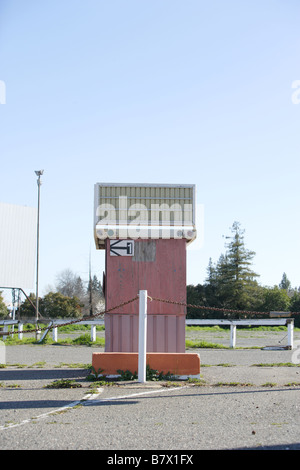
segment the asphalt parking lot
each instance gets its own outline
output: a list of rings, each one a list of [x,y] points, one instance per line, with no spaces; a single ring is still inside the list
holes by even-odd
[[[93,353],[100,348],[80,346],[60,346],[24,345],[6,347],[6,367],[0,370],[0,445],[2,450],[22,449],[27,450],[121,450],[182,451],[244,449],[300,449],[300,368],[298,364],[291,365],[293,351],[282,349],[265,350],[261,349],[197,349],[201,362],[201,384],[181,382],[148,382],[142,385],[135,382],[120,382],[92,389],[93,382],[86,380]],[[80,387],[57,389],[44,387],[59,379],[74,380]]]

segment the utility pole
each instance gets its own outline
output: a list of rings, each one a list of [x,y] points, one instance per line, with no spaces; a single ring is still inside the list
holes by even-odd
[[[38,189],[38,203],[37,224],[37,249],[36,270],[36,325],[37,329],[36,333],[36,337],[38,337],[38,327],[39,305],[39,239],[40,207],[40,195],[41,177],[42,173],[43,174],[44,170],[37,170],[39,171],[35,171],[35,172],[38,177],[37,181]]]
[[[90,316],[93,316],[92,294],[92,285],[91,268],[91,253],[90,251],[89,260],[89,296],[90,312]]]

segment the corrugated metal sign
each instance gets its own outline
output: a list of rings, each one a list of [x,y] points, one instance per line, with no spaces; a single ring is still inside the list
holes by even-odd
[[[135,239],[184,238],[189,242],[196,238],[195,217],[195,185],[169,185],[96,183],[95,188],[95,218],[94,223],[96,244],[97,248],[104,248],[104,242],[105,238],[124,239]]]

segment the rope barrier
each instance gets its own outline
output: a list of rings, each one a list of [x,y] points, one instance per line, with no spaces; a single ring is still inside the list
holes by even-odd
[[[153,300],[157,301],[171,304],[194,308],[205,310],[209,310],[221,312],[235,313],[251,315],[260,315],[269,314],[269,312],[253,311],[241,310],[233,309],[229,309],[218,307],[213,307],[200,305],[188,304],[183,302],[173,301],[165,299],[157,298],[148,296],[148,297],[152,302]],[[294,315],[300,314],[300,312],[290,312]]]
[[[183,302],[175,301],[153,297],[147,296],[150,301],[155,301],[192,308],[195,308],[203,310],[208,310],[220,312],[236,313],[240,314],[253,315],[268,315],[270,312],[250,311],[244,310],[230,309],[219,307],[214,307],[199,305],[190,304]],[[100,313],[92,315],[88,317],[90,319],[98,317],[105,314],[129,304],[135,301],[139,298],[139,294],[137,296],[118,305]],[[41,332],[41,331],[50,330],[56,327],[55,325],[51,326],[47,326],[42,328],[37,328],[29,330],[24,331],[23,333]],[[84,321],[85,317],[81,317],[83,318],[73,320],[59,325],[61,327],[70,325]],[[0,332],[0,336],[6,336],[15,334],[15,332]],[[294,315],[299,315],[300,312],[290,312]]]
[[[101,312],[97,314],[91,315],[88,317],[90,321],[90,319],[98,317],[110,312],[118,308],[120,308],[133,302],[137,300],[139,296],[137,296],[133,298],[120,304],[105,311]],[[52,325],[54,326],[48,326],[41,328],[37,328],[23,331],[24,334],[27,333],[39,332],[47,330],[51,331],[50,330],[56,327],[56,325]],[[84,316],[83,318],[73,320],[62,324],[59,324],[59,327],[71,325],[85,320]],[[0,336],[7,336],[15,334],[15,332],[2,332],[4,331],[0,332]]]

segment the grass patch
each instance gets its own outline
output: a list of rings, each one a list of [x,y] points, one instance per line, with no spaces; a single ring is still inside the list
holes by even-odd
[[[167,388],[174,387],[180,387],[184,385],[184,384],[177,381],[168,381],[163,383],[162,382],[161,386]]]
[[[60,332],[67,333],[71,333],[80,331],[87,332],[85,331],[90,331],[91,325],[75,324],[72,325],[58,326],[58,331]],[[96,325],[96,331],[103,331],[105,330],[105,326],[103,325]],[[67,319],[66,322],[67,324]]]
[[[204,386],[206,385],[206,381],[202,379],[194,378],[188,378],[186,382],[189,384],[196,386]]]
[[[213,325],[215,326],[186,326],[186,330],[187,332],[192,331],[202,331],[215,332],[219,332],[223,330],[225,328],[218,325]]]
[[[46,366],[46,362],[44,361],[39,361],[41,362],[37,362],[33,364],[30,366],[27,367],[30,368],[34,368],[34,367],[38,368],[42,368]]]
[[[91,341],[90,334],[86,333],[76,338],[68,338],[60,339],[56,342],[53,341],[49,333],[43,341],[36,340],[35,337],[27,338],[20,339],[9,336],[5,342],[6,346],[21,345],[25,344],[40,345],[75,345],[94,346],[98,346],[105,347],[105,339],[97,337],[95,341]]]
[[[235,367],[235,364],[227,363],[221,363],[216,365],[219,367]]]
[[[59,379],[61,380],[56,380],[49,384],[44,387],[44,388],[53,389],[74,388],[79,388],[83,386],[73,380],[67,379]]]
[[[204,341],[200,341],[186,340],[186,348],[191,349],[195,348],[200,349],[198,348],[219,349],[227,349],[229,348],[225,346],[217,343],[212,343]]]
[[[7,388],[12,389],[21,388],[21,385],[19,384],[14,383],[6,384],[3,382],[0,383],[0,388]]]
[[[91,364],[89,362],[88,364],[82,363],[64,363],[62,362],[57,365],[54,366],[54,368],[61,368],[66,367],[68,368],[89,369],[91,368]]]
[[[285,363],[263,363],[253,364],[252,367],[300,367],[300,364],[290,363],[292,362],[289,362]]]
[[[219,387],[223,386],[236,387],[254,386],[253,385],[252,383],[248,383],[232,382],[218,382],[214,385]]]
[[[283,331],[287,330],[287,326],[285,325],[271,326],[257,326],[243,325],[239,325],[238,328],[239,330],[262,331]],[[199,331],[218,332],[230,329],[230,325],[222,325],[204,326],[192,325],[190,326],[186,326],[186,331]],[[295,327],[293,331],[300,331],[300,328]],[[255,323],[255,319],[254,321],[253,325]]]
[[[174,379],[173,375],[168,372],[165,374],[156,370],[150,368],[149,365],[146,365],[146,381],[169,381],[173,379]],[[124,370],[117,370],[118,374],[120,375],[120,379],[119,380],[123,381],[127,381],[136,380],[138,377],[137,372],[132,372],[128,370],[122,371]]]
[[[18,335],[13,335],[15,336],[8,336],[6,340],[5,341],[5,345],[7,346],[14,345],[33,344],[38,344],[38,341],[34,338],[36,337],[30,337],[32,338],[26,337],[28,338],[24,337],[23,339],[18,339],[20,338],[16,337]]]
[[[107,386],[112,386],[117,385],[115,381],[110,381],[103,379],[105,380],[98,380],[94,382],[88,387],[92,389],[92,392],[97,393],[97,390],[93,390],[94,389],[96,389],[100,387]]]
[[[91,341],[91,338],[89,333],[86,333],[82,335],[72,340],[71,339],[71,344],[78,345],[94,346],[92,345],[104,346],[105,344],[105,339],[103,338],[99,338],[97,337],[95,341]]]

